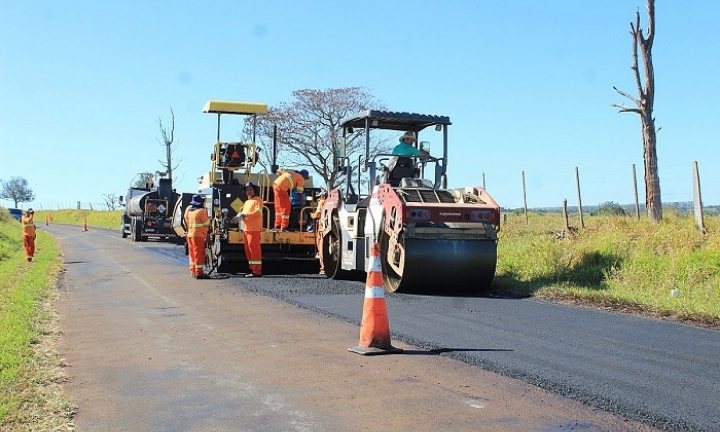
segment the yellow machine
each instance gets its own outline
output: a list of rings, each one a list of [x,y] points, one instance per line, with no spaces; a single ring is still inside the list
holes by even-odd
[[[211,223],[207,249],[206,273],[243,273],[249,271],[243,243],[243,237],[239,222],[232,220],[242,208],[247,197],[244,191],[244,184],[251,182],[259,188],[258,195],[263,199],[263,231],[261,235],[263,264],[275,261],[303,261],[317,266],[315,240],[315,233],[308,230],[307,222],[316,205],[312,178],[307,179],[304,195],[294,197],[290,228],[283,233],[271,230],[275,216],[273,182],[279,175],[263,170],[252,172],[258,161],[259,150],[254,141],[255,132],[253,132],[253,142],[235,142],[221,141],[220,134],[221,119],[223,115],[255,116],[267,113],[267,105],[259,103],[223,101],[210,100],[205,106],[203,112],[217,115],[217,138],[210,158],[212,162],[211,169],[200,179],[199,192],[206,197],[206,207]],[[175,210],[173,226],[177,232],[185,232],[183,217],[185,207],[189,205],[193,194],[185,193]]]

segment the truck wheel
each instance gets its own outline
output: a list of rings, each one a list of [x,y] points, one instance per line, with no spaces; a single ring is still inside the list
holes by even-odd
[[[136,242],[141,241],[141,233],[142,229],[141,225],[141,221],[134,217],[133,217],[131,226],[133,227],[131,229],[132,241]]]
[[[126,227],[125,219],[124,216],[121,220],[121,236],[123,239],[128,237],[128,232],[127,234]]]

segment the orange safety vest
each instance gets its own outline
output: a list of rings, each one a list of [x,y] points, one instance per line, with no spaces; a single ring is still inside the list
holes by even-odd
[[[299,193],[303,193],[305,182],[305,178],[299,173],[294,170],[290,169],[280,169],[276,172],[280,175],[274,182],[274,185],[278,186],[279,189],[287,191],[287,190],[296,189]]]
[[[29,236],[34,237],[36,234],[36,228],[34,222],[34,215],[23,215],[21,218],[21,222],[23,226],[23,236]]]
[[[263,200],[259,197],[255,196],[246,200],[241,211],[243,218],[243,231],[254,232],[262,231],[262,227],[263,223],[262,218]]]
[[[188,229],[187,236],[190,237],[196,237],[207,238],[208,230],[210,223],[207,212],[203,207],[194,211],[189,205],[185,211],[185,221]]]
[[[321,214],[322,216],[322,211],[325,201],[325,199],[321,198],[318,200],[318,204],[315,210],[311,215],[312,220],[313,219],[318,219],[318,222],[317,222],[319,229],[322,229],[322,221]]]

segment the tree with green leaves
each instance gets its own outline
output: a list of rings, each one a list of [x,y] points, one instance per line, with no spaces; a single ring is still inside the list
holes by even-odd
[[[278,149],[277,162],[281,166],[308,170],[317,173],[322,179],[328,189],[335,187],[342,182],[344,175],[337,170],[338,162],[338,138],[342,132],[340,125],[341,119],[368,109],[386,109],[364,88],[358,87],[321,90],[304,89],[292,92],[293,101],[269,108],[267,115],[246,119],[244,131],[245,136],[253,136],[253,127],[256,127],[256,141],[261,150],[259,163],[269,171],[273,161],[273,137],[276,131]],[[361,133],[347,138],[346,153],[352,162],[353,168],[357,172],[359,155],[363,154],[365,141],[359,138],[365,135]],[[374,142],[371,148],[371,154],[390,151],[391,147],[385,142]],[[322,186],[316,182],[314,186]]]
[[[35,198],[35,194],[29,186],[27,180],[21,177],[13,177],[7,182],[0,180],[0,199],[13,200],[15,208],[17,208],[19,202],[32,202]]]

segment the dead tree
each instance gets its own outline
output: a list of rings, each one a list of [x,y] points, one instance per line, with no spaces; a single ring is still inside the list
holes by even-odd
[[[165,128],[163,125],[162,119],[158,118],[157,122],[159,127],[162,139],[162,145],[164,145],[166,150],[166,161],[158,160],[160,163],[166,170],[168,178],[172,181],[173,177],[172,172],[174,168],[172,162],[172,156],[173,150],[175,122],[174,111],[170,107],[171,117],[171,124],[169,128]]]
[[[621,95],[631,100],[637,107],[629,107],[622,104],[612,104],[613,107],[619,108],[619,112],[629,112],[638,114],[641,120],[643,143],[643,154],[645,173],[644,177],[646,189],[646,203],[648,219],[652,221],[660,221],[662,217],[662,205],[657,160],[655,118],[653,116],[654,94],[654,72],[652,60],[652,48],[655,31],[655,13],[654,0],[647,0],[648,22],[647,37],[643,36],[643,31],[640,27],[640,18],[639,9],[636,13],[635,23],[630,23],[631,31],[630,33],[633,39],[633,64],[631,68],[633,70],[639,95],[637,98],[615,87],[612,88]],[[644,67],[644,86],[641,78],[638,60],[638,46],[641,53]]]

